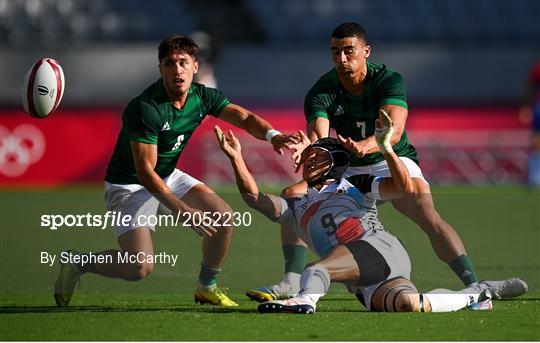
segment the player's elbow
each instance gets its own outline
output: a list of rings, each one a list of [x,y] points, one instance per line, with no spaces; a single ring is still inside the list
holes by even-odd
[[[258,197],[259,194],[249,193],[242,193],[242,197],[244,201],[248,206],[252,208],[257,209]]]

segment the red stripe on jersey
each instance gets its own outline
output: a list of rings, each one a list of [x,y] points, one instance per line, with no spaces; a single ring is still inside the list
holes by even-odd
[[[62,91],[62,79],[59,67],[58,66],[58,62],[52,59],[47,59],[47,61],[52,68],[55,73],[57,82],[56,96],[55,103],[51,111],[51,114],[56,109],[59,103],[60,99],[62,95],[61,93]]]
[[[43,62],[43,60],[39,60],[34,66],[32,70],[29,78],[29,82],[27,90],[27,99],[29,107],[29,110],[32,115],[38,118],[40,118],[39,117],[36,112],[33,96],[34,85],[35,77],[36,72]]]
[[[336,234],[336,239],[342,244],[344,244],[359,238],[364,235],[365,231],[359,218],[357,217],[350,217],[340,222],[338,226]]]
[[[305,230],[310,220],[314,215],[320,206],[323,202],[324,201],[318,201],[310,206],[302,216],[300,223],[300,227]]]

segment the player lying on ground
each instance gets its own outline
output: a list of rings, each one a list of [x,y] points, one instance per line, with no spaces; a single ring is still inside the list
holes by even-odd
[[[428,183],[422,174],[415,147],[410,143],[406,131],[408,109],[404,79],[399,73],[384,65],[369,60],[371,49],[365,30],[357,23],[342,23],[332,32],[329,46],[334,67],[322,76],[307,93],[304,104],[308,136],[312,142],[329,136],[330,127],[335,130],[339,139],[351,153],[351,163],[344,175],[367,174],[384,177],[390,176],[384,157],[380,152],[373,135],[379,109],[385,110],[394,121],[394,133],[391,139],[393,148],[406,167],[417,189],[415,193],[390,201],[395,208],[416,223],[427,235],[437,256],[450,266],[466,287],[479,281],[465,247],[456,230],[437,212]],[[305,265],[307,248],[300,238],[295,235],[294,230],[281,224],[281,236],[285,272],[280,283],[252,290],[253,293],[264,293],[270,299],[283,299],[297,293],[300,276]],[[297,197],[306,193],[308,186],[303,180],[284,189],[282,193],[282,197]],[[496,297],[509,298],[523,294],[519,292],[509,293],[510,288],[495,289]],[[513,279],[515,286],[512,290],[524,289],[520,279]],[[292,155],[298,158],[302,149]]]
[[[486,284],[480,284],[458,291],[439,289],[423,294],[419,293],[409,279],[411,269],[409,256],[399,240],[384,229],[377,216],[375,200],[388,200],[414,192],[415,188],[406,168],[391,148],[392,121],[385,112],[381,111],[381,123],[375,134],[379,146],[389,166],[391,177],[378,177],[364,174],[341,178],[342,174],[348,168],[350,160],[349,153],[335,138],[324,138],[312,143],[304,163],[303,178],[310,187],[307,194],[301,198],[287,199],[267,194],[261,194],[253,177],[248,170],[242,157],[240,144],[231,131],[225,136],[217,126],[216,133],[222,149],[231,161],[239,190],[247,204],[272,220],[294,227],[298,235],[321,259],[307,267],[302,273],[300,281],[300,293],[296,297],[285,300],[274,300],[260,304],[258,308],[260,312],[314,313],[318,299],[327,292],[331,282],[344,283],[369,310],[377,311],[422,312],[439,312],[454,311],[471,305],[475,309],[491,309],[491,291]]]
[[[155,254],[151,235],[154,226],[140,224],[139,218],[155,215],[159,207],[166,207],[173,215],[210,213],[219,215],[220,221],[212,221],[213,227],[202,221],[201,225],[188,224],[202,236],[202,259],[195,297],[197,302],[223,306],[237,306],[216,283],[226,258],[232,237],[233,227],[225,224],[224,214],[232,212],[230,206],[205,184],[176,168],[181,153],[195,130],[208,114],[239,127],[258,139],[270,141],[277,153],[283,154],[282,149],[294,141],[290,136],[281,134],[262,118],[238,105],[232,104],[220,91],[192,81],[199,65],[197,58],[198,47],[190,37],[174,35],[160,43],[158,51],[160,78],[129,103],[122,116],[122,127],[105,178],[105,197],[107,209],[131,218],[130,222],[115,227],[121,252],[134,256],[147,256]],[[82,274],[88,273],[134,281],[142,279],[152,272],[154,263],[147,259],[133,263],[125,263],[118,258],[119,250],[110,249],[92,254],[108,258],[111,263],[63,263],[56,283],[54,296],[58,306],[67,306],[72,296],[75,286]],[[70,253],[80,255],[76,250]]]

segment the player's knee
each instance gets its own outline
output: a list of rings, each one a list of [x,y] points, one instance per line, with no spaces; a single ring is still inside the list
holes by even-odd
[[[233,231],[233,224],[235,221],[235,215],[233,210],[227,203],[226,206],[220,209],[219,216],[219,220],[215,221],[217,232],[218,230],[218,235],[223,236],[231,236]]]
[[[416,307],[415,295],[417,298],[417,295],[413,294],[409,294],[401,293],[396,297],[395,302],[396,303],[395,310],[398,312],[415,312],[417,305]]]
[[[227,202],[220,198],[216,199],[216,200],[212,210],[211,209],[212,214],[220,214],[222,217],[217,219],[223,220],[228,216],[233,214],[233,210],[232,208]]]
[[[154,263],[141,262],[140,264],[139,262],[132,265],[132,267],[131,274],[129,279],[132,281],[136,281],[140,280],[144,278],[153,272],[154,267]]]
[[[232,223],[235,222],[234,212],[231,206],[226,202],[220,198],[215,204],[214,209],[210,211],[210,215],[206,219],[210,220],[210,224],[216,229],[218,230],[218,233],[223,235],[232,233]]]
[[[325,268],[327,267],[319,262],[321,261],[316,261],[314,262],[313,262],[306,264],[305,268],[304,269],[304,270],[308,268],[316,266],[320,266]]]
[[[371,301],[371,309],[375,311],[388,312],[410,312],[414,311],[414,295],[418,293],[414,285],[410,281],[403,278],[395,278],[382,283],[373,294]]]

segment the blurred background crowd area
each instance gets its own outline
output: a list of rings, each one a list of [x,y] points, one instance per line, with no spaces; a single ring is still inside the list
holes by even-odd
[[[494,45],[511,44],[530,45],[540,40],[538,17],[540,13],[540,3],[536,0],[432,0],[351,0],[343,1],[321,0],[158,0],[149,1],[139,0],[3,0],[0,10],[2,42],[15,46],[23,45],[29,39],[40,45],[60,45],[68,42],[93,44],[106,42],[117,43],[132,43],[158,41],[171,32],[189,32],[202,29],[228,43],[296,44],[325,43],[329,33],[339,21],[356,20],[369,29],[370,37],[376,41],[409,43],[414,42],[428,42],[458,46],[490,43]]]
[[[534,63],[540,59],[540,0],[505,1],[501,0],[382,0],[378,1],[218,0],[0,0],[1,85],[0,116],[4,143],[10,137],[18,140],[18,148],[9,150],[2,144],[0,179],[1,184],[43,184],[94,182],[101,180],[120,125],[121,110],[129,100],[158,78],[157,46],[162,39],[173,33],[191,34],[202,47],[200,82],[217,87],[233,101],[254,110],[282,130],[306,129],[302,108],[304,95],[320,76],[332,67],[329,45],[330,32],[341,22],[356,21],[365,27],[372,49],[372,61],[385,64],[405,77],[409,102],[408,130],[413,144],[417,146],[424,173],[434,184],[522,184],[532,181],[529,172],[531,150],[530,109],[534,97],[529,96]],[[24,75],[34,62],[42,57],[53,57],[61,63],[66,77],[66,90],[59,111],[46,120],[38,121],[24,115],[19,104]],[[231,176],[211,135],[208,119],[193,138],[180,160],[180,168],[214,184],[232,183]],[[250,158],[268,184],[284,184],[296,179],[289,160],[268,153],[268,145],[242,136],[250,146]],[[63,161],[61,157],[76,147],[85,150],[85,161],[73,162],[73,171],[58,171],[53,176],[47,167]],[[96,123],[101,123],[100,142],[85,146]],[[62,142],[74,139],[81,140],[67,148]]]

